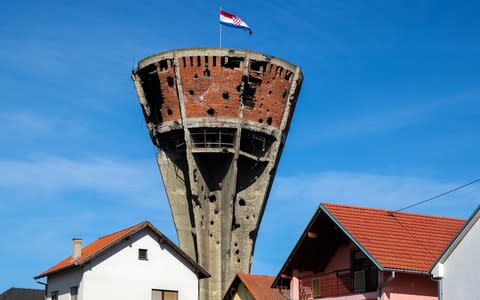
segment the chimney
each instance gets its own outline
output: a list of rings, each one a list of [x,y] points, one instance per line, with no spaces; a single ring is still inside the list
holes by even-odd
[[[81,252],[82,246],[82,239],[80,238],[72,238],[72,259],[75,260],[79,258],[82,254]]]

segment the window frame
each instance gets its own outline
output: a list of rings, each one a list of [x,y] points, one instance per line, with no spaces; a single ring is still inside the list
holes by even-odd
[[[138,251],[138,260],[148,260],[148,249],[143,248],[139,248]]]
[[[153,298],[153,293],[156,292],[161,292],[161,299],[164,300],[165,296],[164,293],[167,292],[176,293],[176,300],[180,299],[179,298],[179,291],[173,290],[156,289],[152,289],[151,298],[152,300]]]
[[[58,300],[58,290],[54,290],[56,291],[51,291],[50,296],[51,300]]]
[[[78,285],[76,286],[70,287],[70,300],[78,300],[79,285],[78,287]]]

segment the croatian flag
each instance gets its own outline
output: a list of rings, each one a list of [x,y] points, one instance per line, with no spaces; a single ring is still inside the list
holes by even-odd
[[[252,30],[250,28],[243,20],[236,16],[227,12],[220,10],[220,24],[236,28],[240,28],[246,30],[250,34],[252,34]]]

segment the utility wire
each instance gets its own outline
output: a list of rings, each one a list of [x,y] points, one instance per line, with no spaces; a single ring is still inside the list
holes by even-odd
[[[392,212],[393,213],[399,212],[418,205],[428,202],[443,196],[445,195],[461,189],[468,186],[480,181],[480,178],[473,181],[460,186],[448,191],[432,197],[428,199],[418,202],[403,208],[397,210]]]

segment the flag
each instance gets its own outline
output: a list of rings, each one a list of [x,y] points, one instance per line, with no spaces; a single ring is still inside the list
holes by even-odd
[[[220,22],[222,25],[229,26],[235,28],[240,28],[245,30],[250,34],[252,34],[252,31],[248,25],[241,19],[235,15],[229,13],[222,10],[220,10]]]

